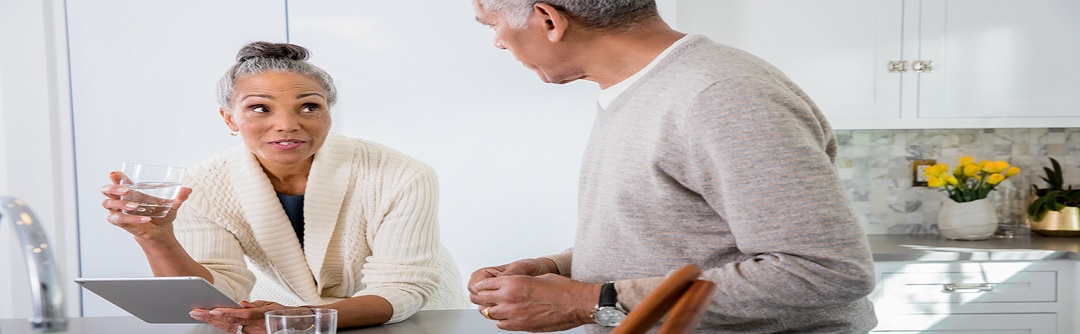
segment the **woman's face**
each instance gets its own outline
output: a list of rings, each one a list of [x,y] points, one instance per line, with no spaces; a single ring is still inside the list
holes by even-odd
[[[238,131],[245,144],[257,157],[263,167],[271,171],[285,171],[295,168],[310,168],[315,153],[323,144],[330,129],[331,121],[326,92],[316,80],[299,74],[286,72],[266,72],[236,79],[230,110],[221,110],[221,115],[231,130]]]

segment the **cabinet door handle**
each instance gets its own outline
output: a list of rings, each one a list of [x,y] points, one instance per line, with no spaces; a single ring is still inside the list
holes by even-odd
[[[912,71],[917,73],[926,72],[932,72],[934,66],[933,61],[929,60],[917,60],[912,62]]]
[[[895,73],[900,72],[906,72],[907,70],[907,64],[908,62],[904,60],[901,60],[897,61],[889,61],[888,64],[888,68],[889,72]]]
[[[951,283],[949,284],[944,284],[943,287],[942,293],[973,293],[988,292],[993,290],[994,284],[988,283],[973,284],[967,283]]]

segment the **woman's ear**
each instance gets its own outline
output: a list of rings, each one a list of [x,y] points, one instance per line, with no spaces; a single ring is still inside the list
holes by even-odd
[[[548,4],[544,3],[538,3],[534,5],[534,13],[544,21],[544,26],[548,41],[555,42],[561,41],[569,25],[569,18],[562,12]]]
[[[222,108],[219,108],[219,112],[229,129],[234,132],[239,130],[233,119],[233,117],[231,113]]]

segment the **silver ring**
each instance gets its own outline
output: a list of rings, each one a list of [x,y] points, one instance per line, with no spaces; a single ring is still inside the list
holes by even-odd
[[[238,325],[238,326],[235,333],[238,334],[243,334],[243,325]]]

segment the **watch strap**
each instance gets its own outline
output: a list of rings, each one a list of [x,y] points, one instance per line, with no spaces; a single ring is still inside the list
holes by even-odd
[[[608,282],[602,285],[599,296],[598,307],[603,307],[608,306],[613,307],[617,306],[617,293],[614,282]]]

